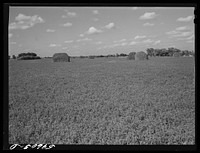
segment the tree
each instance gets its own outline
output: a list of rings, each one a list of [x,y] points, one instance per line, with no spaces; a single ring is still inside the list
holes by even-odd
[[[11,56],[13,57],[11,58],[16,59],[16,56],[14,55]]]
[[[147,50],[147,55],[150,56],[154,56],[154,53],[153,55],[154,49],[152,48],[147,48],[146,52]]]

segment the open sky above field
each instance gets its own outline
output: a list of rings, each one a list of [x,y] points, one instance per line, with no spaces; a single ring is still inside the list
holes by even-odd
[[[91,55],[103,55],[121,53],[128,53],[131,51],[146,51],[147,48],[164,48],[175,47],[184,50],[194,50],[194,25],[193,21],[194,15],[194,7],[16,7],[12,6],[9,10],[9,55],[17,55],[23,52],[36,52],[40,57],[51,56],[57,52],[67,52],[70,56]]]

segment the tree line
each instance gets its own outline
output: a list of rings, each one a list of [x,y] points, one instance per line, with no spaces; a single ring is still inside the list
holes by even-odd
[[[173,56],[174,53],[180,53],[180,56],[195,56],[195,53],[192,51],[186,50],[182,50],[172,47],[171,47],[167,49],[165,48],[160,49],[148,48],[146,50],[148,56]],[[29,53],[21,53],[17,55],[19,56],[12,55],[13,60],[14,59],[40,59],[40,57],[36,55],[38,54],[31,52],[27,52]],[[81,58],[89,58],[93,59],[93,58],[110,57],[123,57],[128,56],[128,54],[122,53],[118,54],[117,52],[116,54],[100,55],[81,56],[78,57]],[[10,60],[11,56],[8,56],[8,57]],[[71,57],[74,58],[76,57]],[[48,58],[50,58],[49,56]]]
[[[181,56],[187,56],[194,55],[194,52],[192,51],[186,50],[182,50],[172,47],[167,49],[163,48],[161,49],[147,48],[146,52],[147,51],[148,56],[173,56],[174,53],[180,53]]]

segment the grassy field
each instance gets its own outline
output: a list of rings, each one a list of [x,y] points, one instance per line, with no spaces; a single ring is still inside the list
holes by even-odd
[[[163,57],[158,58],[151,58],[147,61],[133,61],[122,58],[77,59],[72,59],[70,63],[53,63],[51,59],[31,60],[21,61],[13,60],[9,60],[9,143],[28,144],[42,143],[63,144],[125,144],[129,145],[148,144],[195,144],[195,86],[193,82],[194,76],[194,58],[190,57],[181,58]]]

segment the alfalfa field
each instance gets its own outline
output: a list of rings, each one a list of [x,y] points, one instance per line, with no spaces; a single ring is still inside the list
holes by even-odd
[[[195,91],[194,72],[195,62],[193,57],[182,57],[178,58],[170,57],[153,57],[145,61],[140,61],[128,60],[124,58],[106,58],[84,59],[76,58],[71,60],[71,62],[63,62],[53,63],[52,59],[30,60],[9,60],[9,143],[14,144],[36,144],[40,143],[44,144],[48,143],[53,144],[106,144],[141,145],[145,144],[149,145],[154,144],[176,144],[184,145],[195,144]]]

